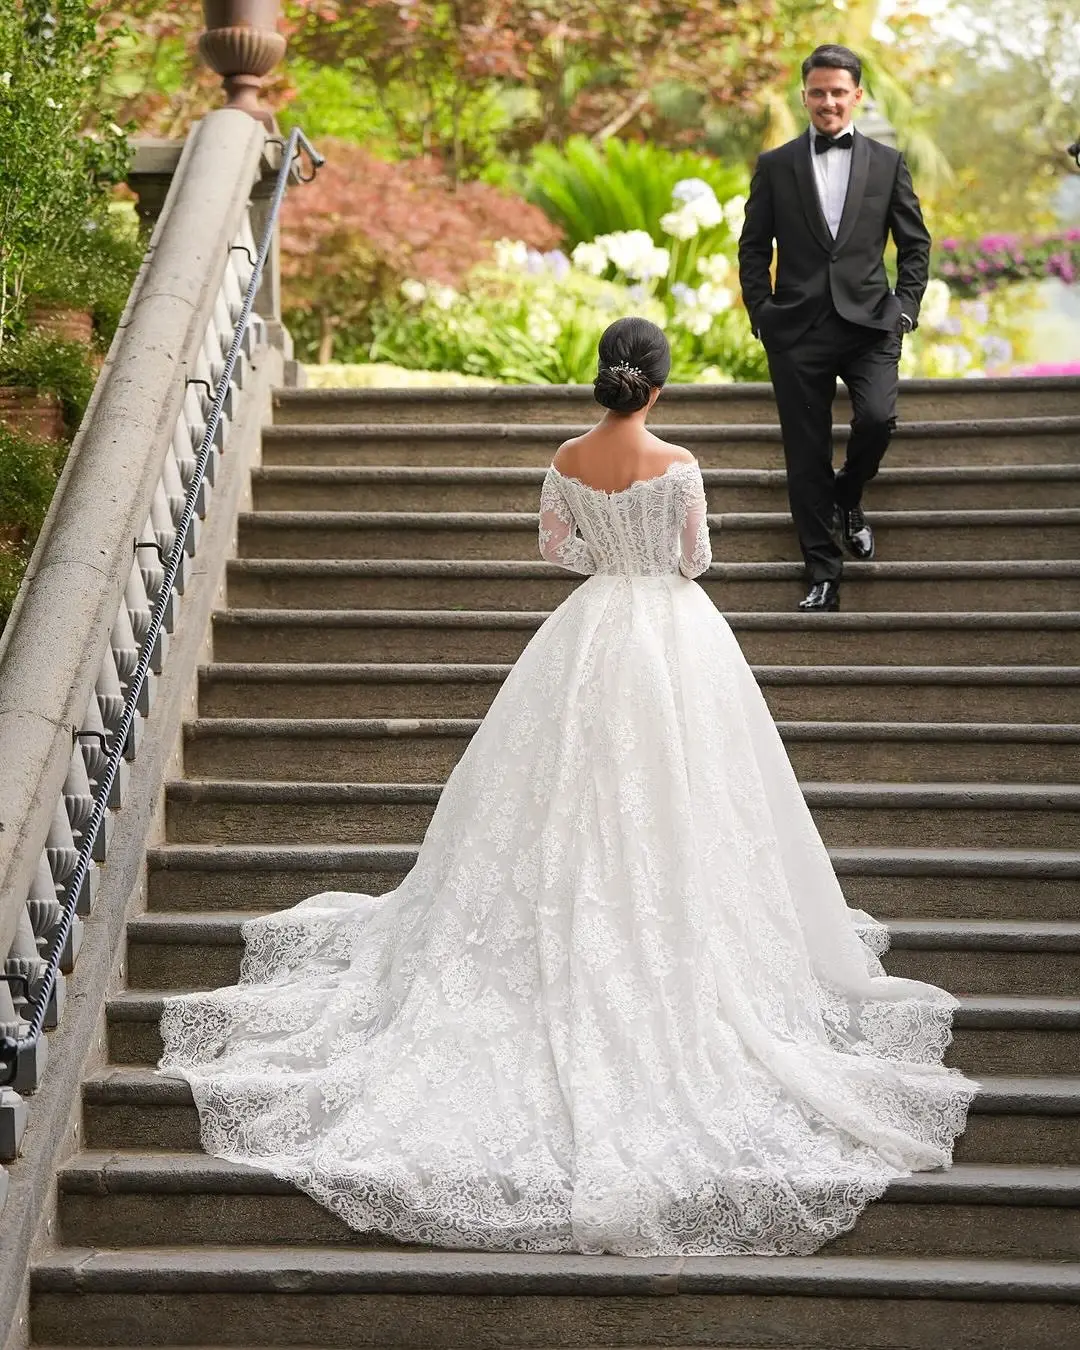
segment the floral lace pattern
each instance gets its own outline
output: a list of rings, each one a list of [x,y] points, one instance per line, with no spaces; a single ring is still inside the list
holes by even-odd
[[[726,622],[699,587],[679,573],[709,565],[700,475],[692,464],[615,495],[549,473],[543,492],[541,543],[546,557],[591,575],[537,631],[447,783],[412,872],[387,896],[326,893],[244,925],[245,956],[239,985],[166,1001],[162,1069],[191,1083],[207,1152],[257,1166],[302,1188],[353,1227],[423,1244],[509,1250],[676,1254],[805,1254],[846,1230],[897,1175],[947,1165],[976,1085],[941,1065],[956,1000],[936,987],[884,974],[885,927],[847,905],[759,688]]]
[[[543,558],[580,574],[664,575],[679,572],[690,579],[702,574],[712,562],[705,493],[701,473],[696,461],[672,463],[663,474],[636,482],[618,492],[605,492],[563,475],[552,465],[545,478],[541,494],[539,545]]]

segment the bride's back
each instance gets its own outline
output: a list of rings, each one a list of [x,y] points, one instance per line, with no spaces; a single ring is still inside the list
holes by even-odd
[[[541,498],[540,544],[544,558],[577,571],[627,575],[697,575],[708,565],[710,553],[701,478],[695,459],[681,448],[660,443],[658,452],[649,446],[640,453],[626,454],[623,443],[610,453],[557,455],[547,476]]]
[[[694,463],[694,457],[684,448],[664,441],[643,427],[634,429],[601,424],[583,435],[564,442],[555,455],[553,463],[560,473],[599,491],[607,493],[621,492],[635,483],[663,475],[674,463]]]

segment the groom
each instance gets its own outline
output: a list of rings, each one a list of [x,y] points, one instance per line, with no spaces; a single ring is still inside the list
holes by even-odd
[[[838,610],[843,554],[836,535],[837,519],[847,549],[858,560],[874,557],[874,537],[860,507],[864,485],[875,476],[895,426],[898,366],[903,333],[914,330],[927,281],[930,238],[901,153],[862,135],[852,126],[852,113],[863,97],[860,58],[842,45],[819,46],[804,62],[802,99],[812,126],[798,138],[760,156],[752,182],[739,247],[740,284],[752,328],[765,347],[783,436],[790,506],[805,561],[809,591],[798,607],[807,611]],[[844,466],[834,475],[832,457],[832,407],[838,376],[847,386],[854,411]],[[882,257],[890,230],[897,247],[898,276],[892,291]],[[778,258],[775,291],[770,279],[774,240]]]

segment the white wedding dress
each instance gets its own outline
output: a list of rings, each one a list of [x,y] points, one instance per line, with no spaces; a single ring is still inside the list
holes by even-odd
[[[941,1065],[956,1000],[936,987],[883,974],[884,927],[847,906],[764,700],[727,623],[693,580],[711,561],[701,474],[692,461],[613,494],[548,471],[541,502],[541,550],[547,559],[589,576],[541,627],[510,674],[445,788],[412,872],[384,897],[331,892],[246,924],[241,984],[166,1001],[162,1069],[191,1083],[207,1152],[285,1177],[353,1226],[414,1243],[507,1250],[639,1254],[806,1254],[846,1229],[895,1176],[948,1165],[976,1085]]]

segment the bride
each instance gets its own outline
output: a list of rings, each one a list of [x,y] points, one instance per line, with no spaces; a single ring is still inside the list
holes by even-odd
[[[446,785],[412,871],[389,895],[325,893],[244,925],[245,953],[239,985],[168,999],[163,1015],[164,1071],[191,1084],[207,1152],[287,1178],[356,1229],[446,1247],[649,1254],[806,1254],[847,1229],[894,1177],[947,1165],[976,1085],[941,1065],[956,1000],[936,987],[883,974],[886,928],[847,905],[762,695],[726,622],[694,580],[711,562],[704,490],[697,461],[644,427],[671,367],[668,343],[658,327],[634,317],[615,322],[601,338],[595,396],[609,411],[594,429],[560,447],[542,487],[539,548],[547,560],[588,576],[530,641]]]

